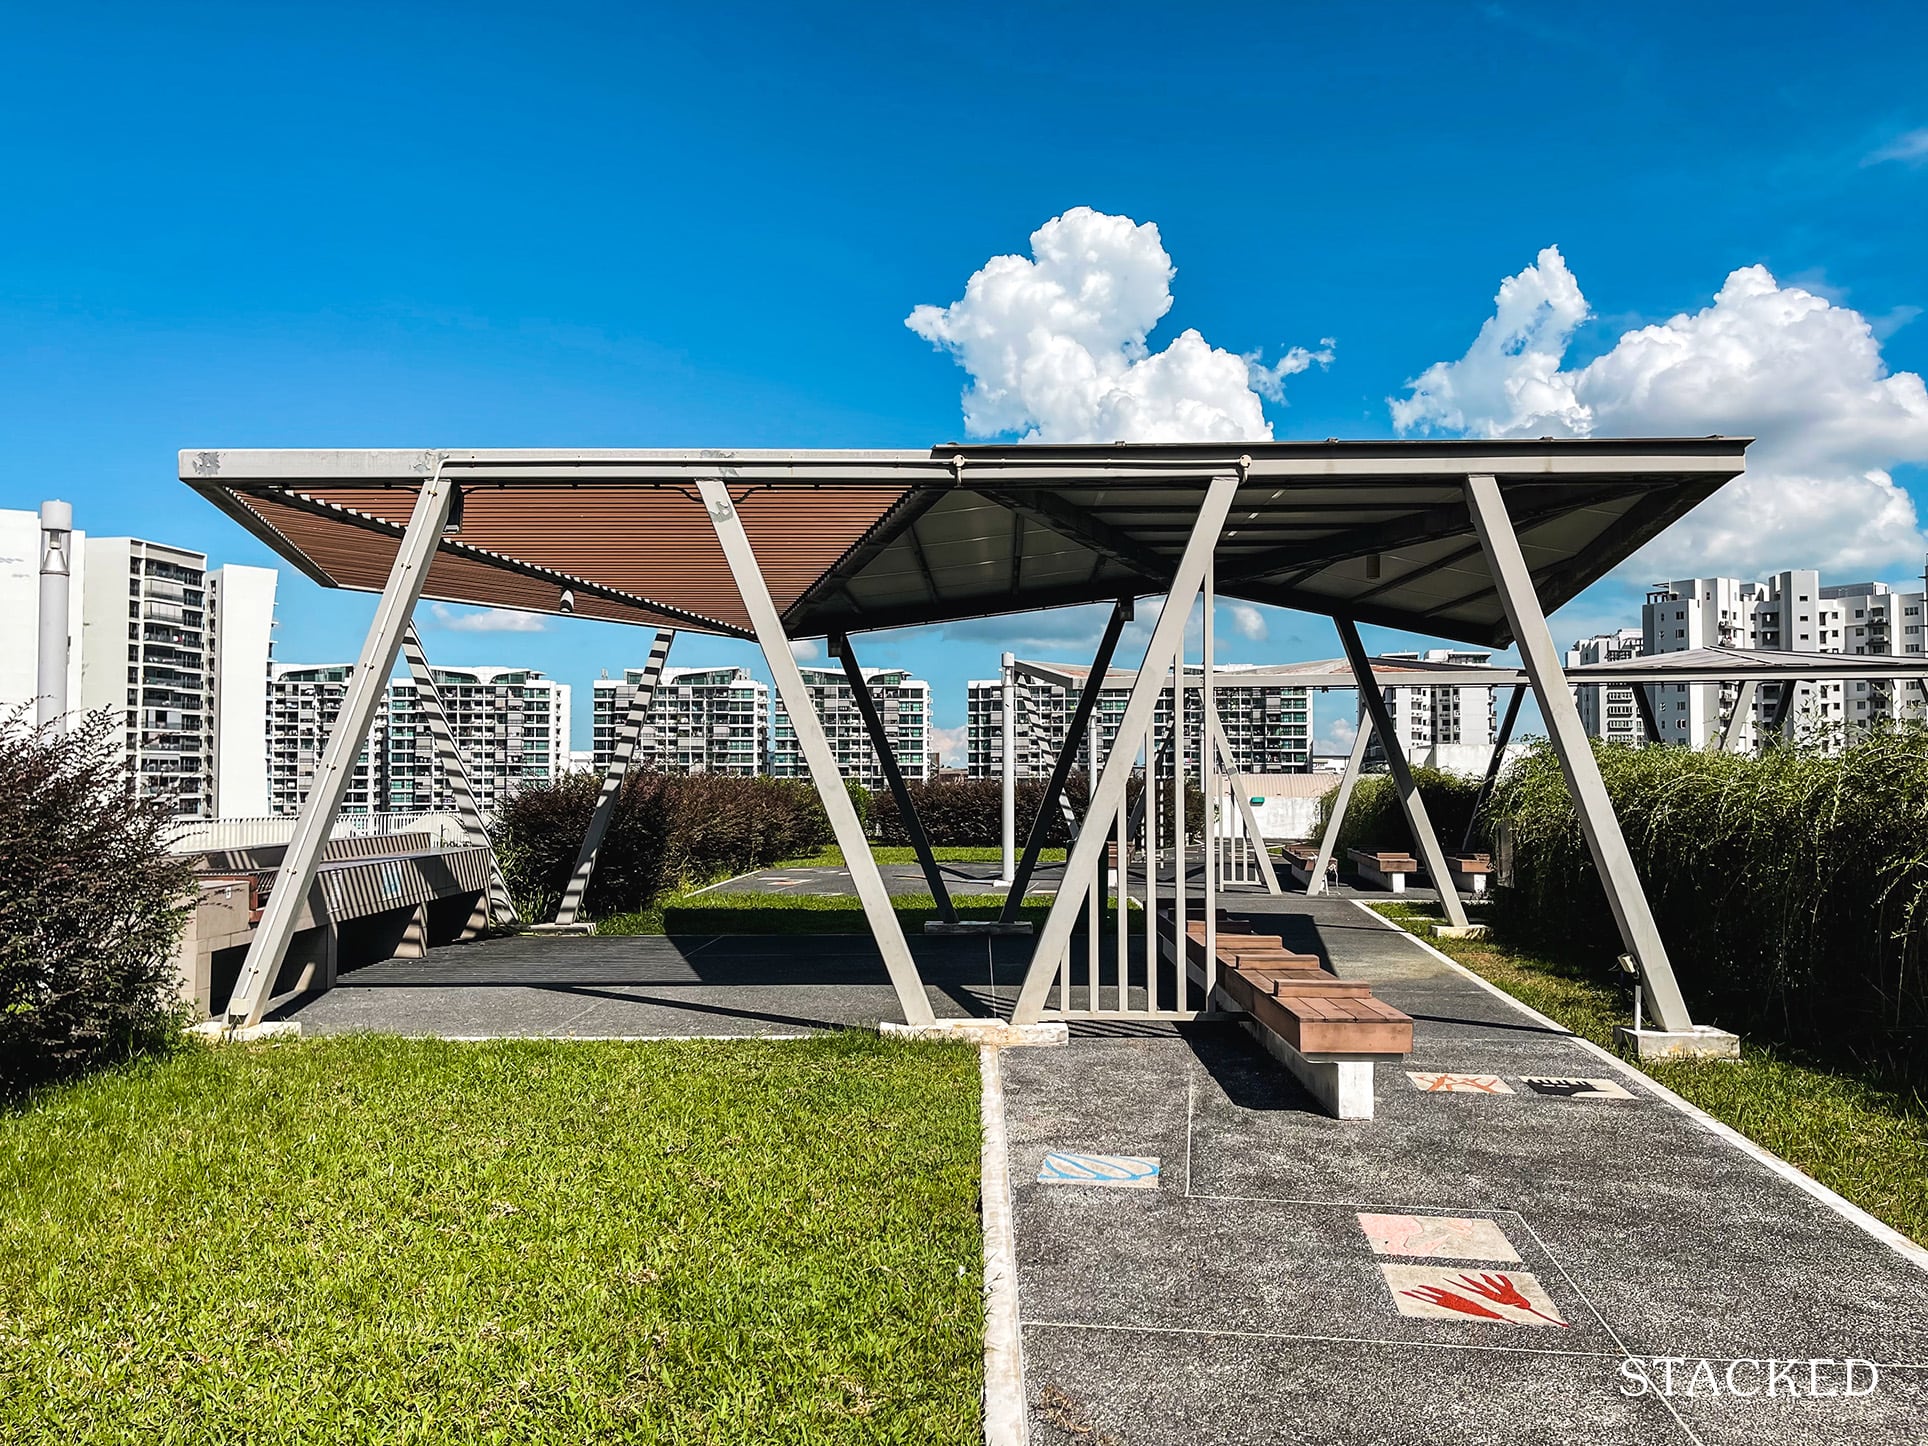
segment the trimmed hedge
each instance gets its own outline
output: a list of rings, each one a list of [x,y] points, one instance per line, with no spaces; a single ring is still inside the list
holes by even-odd
[[[933,847],[998,845],[1001,841],[1001,780],[995,778],[907,783],[906,790]],[[883,844],[908,844],[910,840],[891,795],[881,788],[873,794],[870,814],[872,835]],[[1045,779],[1018,779],[1015,792],[1016,830],[1020,849],[1044,800]],[[1204,798],[1196,784],[1187,782],[1187,835],[1199,839]],[[1081,819],[1089,797],[1089,781],[1082,770],[1071,772],[1065,792]],[[1053,809],[1045,842],[1047,846],[1068,846],[1070,842],[1060,811]],[[1142,780],[1133,777],[1127,790],[1128,808],[1135,805],[1142,791]],[[1171,813],[1168,801],[1164,808],[1164,837],[1170,837]]]
[[[1601,769],[1682,986],[1698,1016],[1800,1048],[1847,1055],[1928,1079],[1928,730],[1909,726],[1874,732],[1832,756],[1811,747],[1776,747],[1759,759],[1683,749],[1597,745]],[[1485,812],[1507,841],[1509,882],[1495,892],[1494,923],[1513,940],[1610,963],[1620,941],[1555,756],[1543,741],[1505,772]]]
[[[65,734],[36,728],[19,711],[0,718],[0,1097],[159,1047],[178,1032],[184,1012],[177,1001],[171,959],[195,894],[191,862],[166,851],[167,816],[159,806],[138,801],[118,747],[119,718],[104,711],[90,715]]]
[[[764,866],[782,858],[813,853],[831,841],[829,824],[811,785],[799,781],[714,774],[672,775],[637,770],[626,775],[585,901],[585,913],[592,919],[639,911],[681,886]],[[600,774],[585,771],[562,775],[551,783],[521,789],[498,811],[491,837],[518,910],[531,920],[551,919],[559,906],[602,784]]]
[[[1336,845],[1335,856],[1342,869],[1348,868],[1346,850],[1411,850],[1415,842],[1405,818],[1393,780],[1388,774],[1364,774],[1358,779]],[[1412,771],[1440,844],[1449,853],[1457,851],[1478,795],[1480,780],[1433,768],[1419,767]],[[1322,838],[1338,794],[1337,784],[1320,799],[1314,839]],[[1473,848],[1480,851],[1489,848],[1484,825],[1474,831]]]

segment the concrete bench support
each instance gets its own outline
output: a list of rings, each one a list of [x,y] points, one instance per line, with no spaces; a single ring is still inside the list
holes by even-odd
[[[1383,852],[1372,853],[1355,849],[1348,852],[1360,877],[1368,883],[1397,894],[1405,892],[1408,876],[1418,872],[1418,862],[1409,855]]]
[[[1492,871],[1490,856],[1483,854],[1456,854],[1447,856],[1446,862],[1448,874],[1452,887],[1459,892],[1480,896],[1487,891],[1488,881]]]

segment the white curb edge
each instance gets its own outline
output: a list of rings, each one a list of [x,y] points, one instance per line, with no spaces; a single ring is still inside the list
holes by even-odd
[[[993,1046],[980,1047],[982,1155],[980,1184],[983,1237],[985,1316],[983,1413],[985,1446],[1029,1446],[1028,1411],[1025,1398],[1003,1086],[999,1050]]]
[[[1741,1133],[1697,1107],[1633,1065],[1546,1016],[1454,960],[1423,939],[1375,911],[1367,900],[1353,899],[1349,901],[1382,926],[1400,934],[1433,957],[1530,1018],[1562,1034],[1653,1094],[1751,1157],[1922,1270],[1928,1271],[1928,1250]]]

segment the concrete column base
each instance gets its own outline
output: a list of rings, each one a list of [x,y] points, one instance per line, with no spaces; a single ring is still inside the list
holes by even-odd
[[[1740,1056],[1740,1043],[1737,1035],[1711,1026],[1699,1025],[1687,1032],[1674,1032],[1652,1029],[1636,1029],[1625,1026],[1615,1028],[1615,1042],[1630,1044],[1636,1057],[1643,1060],[1691,1059],[1710,1060],[1737,1060]]]
[[[561,924],[557,923],[541,923],[528,926],[523,932],[530,934],[556,936],[569,935],[594,935],[596,926],[592,923]]]
[[[913,1025],[892,1021],[879,1022],[879,1033],[884,1036],[918,1039],[963,1040],[976,1044],[997,1047],[1039,1047],[1060,1046],[1068,1044],[1068,1026],[1062,1022],[1048,1022],[1019,1026],[995,1019],[964,1018],[939,1020],[929,1025]]]
[[[1437,937],[1451,939],[1485,939],[1488,935],[1490,926],[1483,924],[1470,924],[1465,926],[1435,925],[1434,933]]]
[[[223,1020],[211,1019],[189,1027],[187,1033],[216,1042],[245,1043],[274,1038],[300,1038],[301,1027],[298,1021],[268,1021],[254,1026],[230,1029]]]

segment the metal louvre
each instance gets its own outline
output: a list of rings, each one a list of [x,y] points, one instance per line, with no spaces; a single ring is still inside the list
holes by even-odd
[[[572,587],[580,614],[744,636],[749,625],[695,491],[709,477],[728,486],[788,633],[799,637],[976,617],[1165,592],[1212,477],[1240,478],[1216,559],[1221,596],[1330,614],[1493,647],[1511,641],[1504,611],[1464,495],[1468,474],[1496,476],[1542,604],[1557,608],[1741,471],[1745,438],[970,447],[909,451],[190,451],[181,453],[181,475],[327,585],[378,588],[416,489],[438,464],[463,493],[463,531],[437,554],[427,594],[443,600],[556,612],[561,587]]]

